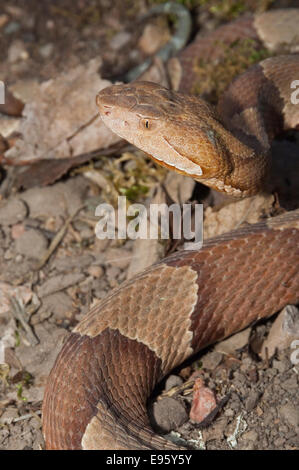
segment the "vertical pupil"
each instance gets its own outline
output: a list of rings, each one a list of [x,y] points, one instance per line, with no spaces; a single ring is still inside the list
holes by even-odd
[[[149,122],[147,121],[145,121],[145,127],[148,128],[149,128]]]

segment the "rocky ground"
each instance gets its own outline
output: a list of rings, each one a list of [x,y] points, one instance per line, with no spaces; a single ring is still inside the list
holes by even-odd
[[[203,202],[205,211],[205,236],[209,237],[236,227],[240,221],[254,222],[265,216],[298,206],[298,201],[289,197],[284,208],[278,208],[274,197],[257,197],[249,201],[221,203],[219,211],[215,210],[216,201],[207,191],[183,178],[170,177],[130,148],[103,159],[74,166],[49,186],[27,185],[26,189],[18,189],[11,183],[20,169],[2,165],[0,186],[0,449],[44,449],[41,427],[41,406],[46,379],[59,350],[71,330],[95,302],[103,298],[112,289],[154,260],[178,248],[175,244],[143,244],[129,240],[99,240],[95,235],[96,218],[94,209],[102,202],[112,202],[116,195],[125,194],[135,202],[164,201],[170,194],[174,201],[184,193],[183,201]],[[298,337],[298,309],[290,306],[274,318],[246,330],[207,350],[193,362],[174,372],[160,388],[160,394],[150,411],[160,429],[198,449],[299,449],[298,353],[289,344]],[[151,53],[169,38],[171,26],[162,18],[149,22],[147,29],[135,19],[154,2],[121,0],[113,2],[102,0],[72,2],[68,0],[55,1],[11,0],[0,7],[0,79],[29,97],[42,81],[52,78],[96,57],[102,59],[101,76],[110,79],[122,73]],[[200,378],[219,404],[218,412],[209,425],[202,428],[189,419],[194,387]],[[204,6],[193,9],[194,28],[201,27],[203,32],[238,14],[227,3],[226,11],[216,15]],[[292,135],[288,143],[298,155],[298,135]],[[148,167],[145,180],[139,174]]]

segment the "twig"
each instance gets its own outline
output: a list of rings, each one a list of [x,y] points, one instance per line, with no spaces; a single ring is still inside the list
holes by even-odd
[[[170,390],[162,392],[162,394],[157,398],[160,399],[161,399],[165,397],[170,397],[175,396],[183,392],[186,396],[187,392],[188,394],[187,390],[190,389],[190,393],[192,392],[193,384],[194,386],[195,379],[190,379],[182,384],[171,388]]]
[[[10,298],[10,302],[12,309],[11,311],[13,315],[21,324],[25,331],[27,335],[27,337],[31,345],[34,346],[38,344],[39,340],[33,331],[33,330],[26,319],[26,312],[22,302],[16,299],[15,297],[11,296]]]
[[[65,235],[70,224],[74,218],[86,205],[85,204],[76,209],[76,210],[66,221],[62,228],[57,232],[45,254],[35,266],[33,266],[34,271],[35,270],[40,270],[46,263],[57,247],[63,239]]]
[[[41,415],[41,411],[35,411],[37,412],[32,411],[31,412],[13,419],[12,422],[13,423],[14,423],[25,420],[30,419],[34,417],[35,417],[40,423],[41,419],[39,415]]]

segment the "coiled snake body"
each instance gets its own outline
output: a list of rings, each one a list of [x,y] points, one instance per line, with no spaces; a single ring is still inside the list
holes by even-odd
[[[299,209],[207,241],[202,250],[179,252],[161,261],[113,291],[90,311],[71,333],[58,357],[49,377],[43,405],[43,429],[47,449],[176,449],[175,445],[154,433],[150,427],[146,407],[147,400],[157,382],[173,368],[200,349],[245,327],[256,320],[269,316],[287,304],[299,302]],[[162,164],[226,193],[241,197],[259,192],[264,184],[268,166],[270,143],[276,133],[299,125],[299,107],[290,102],[291,82],[299,78],[299,56],[295,54],[270,58],[253,67],[234,82],[220,100],[217,114],[208,104],[189,95],[172,92],[158,85],[142,82],[110,87],[99,93],[97,100],[102,118],[111,129],[147,152]],[[253,19],[248,17],[230,26],[223,27],[224,37],[240,33],[256,37],[263,20],[267,25],[267,13]],[[198,46],[195,42],[178,59],[182,67],[182,88],[190,86],[193,70],[186,71]],[[282,25],[298,24],[298,9],[276,13]],[[202,39],[203,51],[212,51],[211,37]],[[270,11],[270,26],[274,21],[277,35],[278,24]]]

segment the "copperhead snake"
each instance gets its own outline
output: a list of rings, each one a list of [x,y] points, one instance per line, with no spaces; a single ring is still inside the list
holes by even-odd
[[[117,288],[95,306],[75,328],[66,341],[49,376],[43,403],[43,431],[47,449],[177,449],[176,445],[155,434],[150,427],[146,407],[147,400],[158,381],[191,355],[260,319],[270,316],[287,304],[299,302],[299,209],[206,241],[201,251],[183,251],[166,258]],[[109,87],[99,93],[97,101],[102,119],[112,130],[148,153],[161,164],[233,196],[244,197],[263,190],[268,169],[270,142],[281,130],[299,127],[299,107],[290,102],[290,82],[299,78],[299,56],[295,54],[269,58],[254,66],[234,81],[220,100],[217,112],[205,102],[188,94],[170,91],[153,83],[139,82]],[[182,68],[179,90],[189,93],[194,76],[193,62],[198,54],[212,56],[215,52],[215,38],[222,37],[229,42],[245,36],[270,44],[271,33],[294,46],[295,35],[289,31],[299,23],[299,10],[275,11],[252,17],[248,16],[194,41],[176,59]],[[285,35],[278,33],[280,27],[285,28]]]

